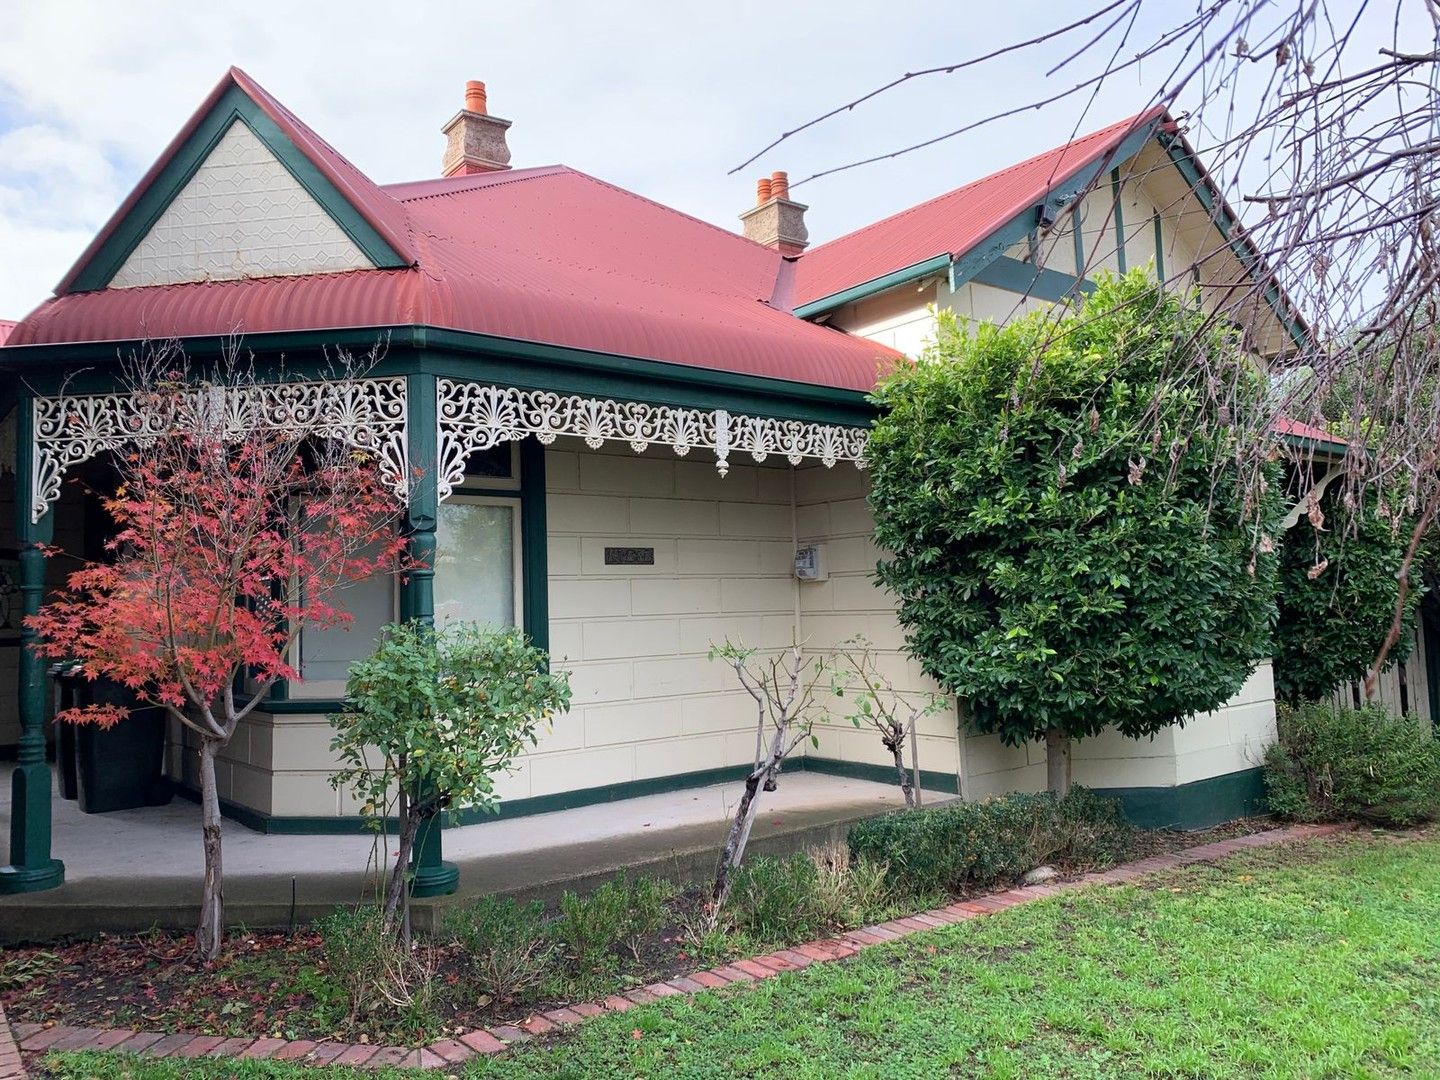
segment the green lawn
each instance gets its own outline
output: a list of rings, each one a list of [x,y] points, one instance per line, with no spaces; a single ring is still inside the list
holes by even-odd
[[[471,1063],[466,1078],[717,1077],[849,1078],[956,1077],[1369,1077],[1440,1076],[1440,838],[1395,840],[1364,837],[1269,850],[1150,877],[1138,886],[1084,890],[871,950],[851,960],[772,979],[755,988],[667,1001],[589,1022],[564,1038]],[[50,1061],[55,1077],[139,1080],[239,1076],[338,1080],[338,1071],[271,1068],[241,1073],[218,1063],[213,1069],[58,1054]]]

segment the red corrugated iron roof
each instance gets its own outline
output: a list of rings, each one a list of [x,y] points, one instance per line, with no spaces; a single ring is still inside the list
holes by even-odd
[[[74,292],[49,301],[22,322],[10,344],[19,345],[240,334],[418,324],[853,390],[873,388],[879,368],[898,355],[880,345],[799,320],[788,312],[789,265],[772,250],[569,168],[554,166],[379,187],[373,196],[391,201],[405,221],[418,266],[414,268]]]
[[[1320,427],[1285,417],[1275,419],[1273,429],[1280,434],[1342,447],[1348,446],[1347,441]]]
[[[392,269],[66,293],[77,272],[72,270],[53,298],[22,321],[11,346],[410,325],[426,325],[579,349],[855,390],[870,390],[879,368],[899,355],[882,346],[805,322],[790,315],[793,268],[773,250],[561,165],[382,186],[376,185],[241,71],[232,68],[87,250],[76,270],[101,248],[145,189],[230,86],[248,94],[412,266]]]
[[[942,255],[958,257],[1026,209],[1042,203],[1050,190],[1115,148],[1132,133],[1166,113],[1158,106],[851,232],[808,251],[798,261],[797,305],[809,303]]]
[[[15,321],[5,320],[0,320],[0,346],[4,345],[17,324]]]

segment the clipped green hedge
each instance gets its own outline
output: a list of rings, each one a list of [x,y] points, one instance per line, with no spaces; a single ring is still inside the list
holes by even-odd
[[[1377,704],[1356,709],[1313,703],[1297,707],[1281,706],[1277,711],[1278,740],[1266,753],[1265,776],[1269,806],[1274,814],[1304,821],[1355,819],[1386,825],[1410,825],[1440,817],[1440,744],[1429,724],[1412,717],[1396,717]]]
[[[1126,857],[1136,830],[1124,819],[1118,800],[1103,798],[1082,787],[1075,787],[1063,800],[1048,792],[1035,794],[1017,793],[974,803],[957,803],[932,809],[908,810],[856,823],[847,838],[852,857],[886,864],[892,888],[918,893],[951,891],[1015,878],[1041,864],[1058,863],[1071,867],[1108,866]]]

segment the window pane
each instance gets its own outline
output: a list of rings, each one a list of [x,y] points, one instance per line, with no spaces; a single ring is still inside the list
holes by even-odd
[[[347,679],[351,663],[372,653],[383,627],[394,621],[394,583],[391,573],[382,572],[362,580],[347,582],[324,597],[324,603],[353,615],[353,620],[344,625],[326,628],[305,628],[300,645],[302,679],[307,682],[337,681],[342,683]]]
[[[515,533],[517,506],[513,504],[478,503],[451,499],[439,506],[434,587],[436,626],[452,621],[471,621],[494,626],[516,626]]]
[[[492,447],[474,452],[466,459],[465,472],[467,477],[479,479],[511,479],[514,475],[515,444],[511,442],[502,442]]]

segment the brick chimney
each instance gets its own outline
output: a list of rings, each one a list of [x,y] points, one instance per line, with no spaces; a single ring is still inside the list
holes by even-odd
[[[784,256],[798,256],[808,246],[808,232],[804,223],[804,213],[809,207],[789,199],[788,174],[779,170],[768,177],[763,177],[757,182],[757,204],[740,215],[744,234],[747,238],[776,249]]]
[[[485,83],[471,79],[466,85],[463,108],[442,129],[448,140],[442,166],[443,176],[448,177],[508,169],[511,155],[506,142],[506,131],[511,125],[511,121],[488,115]]]

